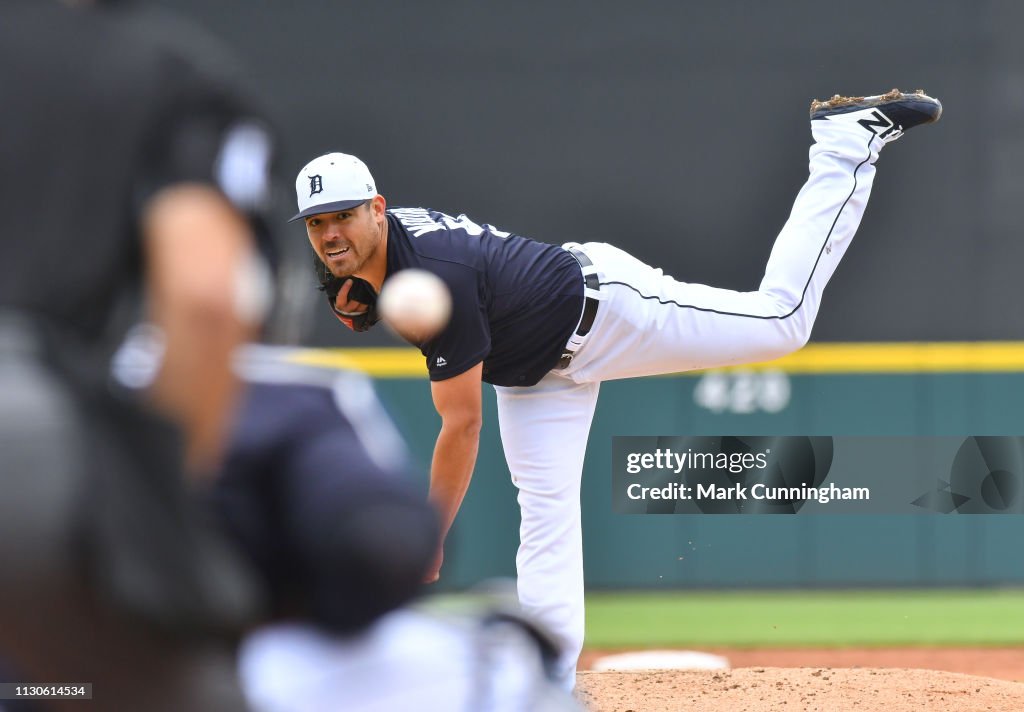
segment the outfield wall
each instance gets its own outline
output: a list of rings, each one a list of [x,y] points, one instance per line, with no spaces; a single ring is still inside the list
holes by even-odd
[[[765,370],[737,370],[604,383],[590,440],[582,494],[587,581],[591,587],[768,587],[1024,585],[1024,517],[1013,515],[922,514],[909,516],[815,515],[749,516],[699,515],[618,515],[612,513],[609,461],[613,435],[1023,435],[1019,402],[1024,390],[1024,352],[1015,344],[906,345],[815,345]],[[448,543],[444,587],[459,588],[491,576],[513,576],[519,512],[499,441],[493,389],[484,386],[485,423],[476,474]],[[425,474],[439,420],[431,404],[427,380],[408,373],[422,358],[409,349],[343,357],[340,362],[379,364],[377,389],[410,442],[411,449]]]

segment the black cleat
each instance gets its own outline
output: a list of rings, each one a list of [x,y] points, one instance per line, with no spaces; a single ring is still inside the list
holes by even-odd
[[[874,134],[887,143],[901,137],[905,131],[919,125],[936,122],[942,114],[942,105],[938,100],[928,96],[921,90],[911,93],[902,93],[896,88],[885,94],[866,97],[847,97],[836,95],[825,101],[813,100],[810,107],[810,120],[828,120],[855,123]]]

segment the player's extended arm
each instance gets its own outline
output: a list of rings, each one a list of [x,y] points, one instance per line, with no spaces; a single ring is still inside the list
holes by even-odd
[[[450,379],[432,382],[431,387],[434,405],[442,419],[442,425],[435,447],[431,468],[429,497],[438,512],[441,528],[437,555],[434,563],[424,579],[429,583],[438,579],[443,556],[443,541],[460,507],[471,480],[477,456],[482,418],[482,362],[467,371]]]
[[[150,393],[156,406],[182,427],[186,440],[186,466],[191,474],[206,473],[217,464],[236,391],[236,381],[229,366],[232,353],[247,336],[248,326],[237,310],[236,293],[251,258],[251,234],[242,216],[214,188],[198,184],[180,184],[161,190],[150,199],[142,215],[151,321],[163,331],[166,348],[162,366]]]

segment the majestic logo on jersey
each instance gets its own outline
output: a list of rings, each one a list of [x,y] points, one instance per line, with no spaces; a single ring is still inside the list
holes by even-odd
[[[871,118],[860,119],[857,123],[867,130],[877,135],[884,140],[888,138],[894,139],[898,137],[902,134],[902,130],[894,124],[891,120],[878,110],[874,110]],[[889,135],[895,132],[894,136]],[[881,131],[875,129],[885,129]]]
[[[447,365],[447,361],[441,356],[439,356],[436,360],[436,367],[442,367]]]
[[[323,192],[322,179],[321,175],[308,176],[310,183],[310,198],[315,194]]]

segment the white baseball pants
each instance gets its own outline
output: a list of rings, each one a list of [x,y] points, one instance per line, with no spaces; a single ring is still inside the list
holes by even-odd
[[[582,708],[565,691],[550,684],[543,673],[539,650],[520,628],[507,624],[486,626],[478,619],[467,617],[440,618],[405,607],[391,612],[357,635],[334,636],[309,623],[281,622],[256,629],[243,640],[239,653],[239,677],[253,712],[316,712],[325,711],[388,712],[412,710],[422,712],[582,712]]]
[[[761,361],[776,358],[801,348],[809,338],[824,288],[845,252],[861,220],[870,193],[881,140],[854,123],[814,121],[809,178],[797,196],[790,216],[777,238],[758,291],[740,292],[680,282],[606,243],[572,244],[589,257],[602,287],[587,294],[601,300],[593,327],[586,337],[569,339],[578,348],[568,368],[551,371],[539,384],[529,387],[496,387],[501,439],[521,510],[520,545],[517,556],[518,594],[523,608],[547,626],[564,648],[560,678],[567,688],[574,687],[576,664],[584,638],[584,590],[580,499],[580,486],[587,440],[601,381]]]

